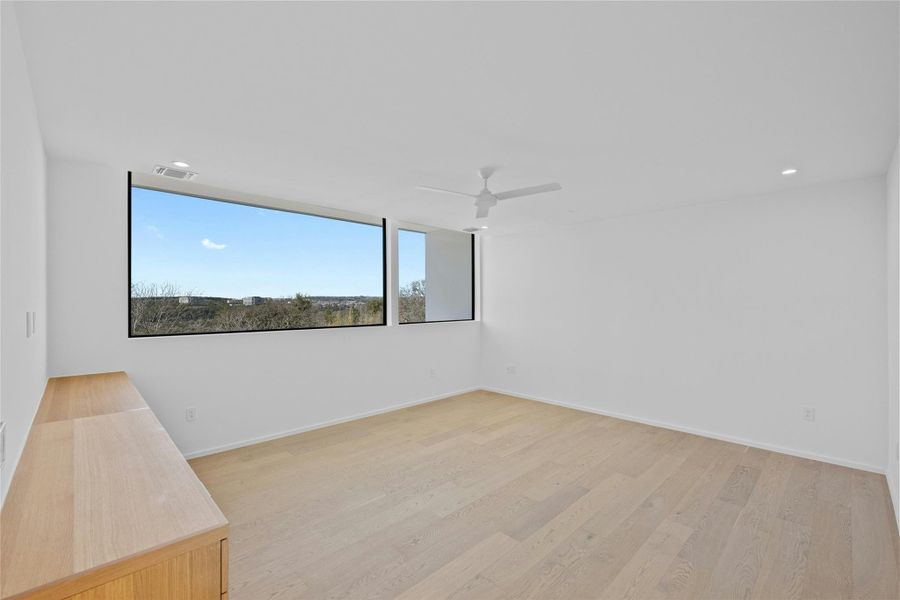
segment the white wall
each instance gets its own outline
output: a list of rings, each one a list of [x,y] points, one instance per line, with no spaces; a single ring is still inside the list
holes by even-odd
[[[0,40],[2,44],[0,123],[2,138],[0,145],[0,262],[0,287],[2,294],[0,311],[0,418],[7,423],[6,445],[7,451],[6,462],[0,474],[0,499],[4,499],[45,384],[47,368],[46,320],[45,155],[30,84],[12,3],[4,2],[0,4]],[[36,312],[36,335],[27,339],[25,323],[27,311]]]
[[[878,471],[886,466],[885,287],[885,178],[879,177],[556,228],[538,233],[487,238],[482,242],[484,383],[496,389],[731,438]],[[801,420],[803,405],[817,408],[816,422]],[[507,374],[506,366],[516,366],[517,374]]]
[[[426,320],[432,321],[470,319],[472,314],[472,240],[469,234],[446,230],[436,230],[426,233]]]
[[[886,468],[888,395],[884,344],[886,281],[885,182],[880,177],[577,225],[535,233],[483,239],[484,322],[338,330],[261,333],[129,340],[126,335],[126,173],[104,166],[54,158],[49,164],[49,311],[51,376],[121,369],[128,371],[184,452],[194,454],[482,385],[870,469]],[[800,418],[801,406],[815,406],[818,419],[810,424]],[[199,419],[189,424],[182,419],[185,406],[199,407]]]
[[[127,339],[127,201],[126,172],[76,161],[49,160],[49,247],[50,373],[58,375],[125,369],[184,453],[191,454],[476,387],[480,323],[423,324],[397,327],[255,333],[142,339]],[[199,418],[190,424],[183,419],[186,406],[197,406]]]
[[[886,177],[887,289],[888,378],[888,419],[887,478],[898,523],[900,527],[900,463],[897,453],[900,442],[900,163],[900,144],[898,144]]]

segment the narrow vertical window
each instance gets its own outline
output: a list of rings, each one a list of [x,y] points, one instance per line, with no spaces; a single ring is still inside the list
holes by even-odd
[[[469,320],[474,319],[474,238],[471,234],[417,225],[402,224],[398,232],[398,282],[399,320],[400,324]]]

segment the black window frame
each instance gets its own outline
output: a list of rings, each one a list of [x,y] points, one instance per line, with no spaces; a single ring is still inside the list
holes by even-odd
[[[418,325],[436,323],[465,322],[475,321],[475,303],[476,299],[475,284],[475,234],[469,233],[470,238],[471,284],[471,289],[470,318],[459,319],[427,320],[423,321],[401,322],[398,317],[398,325]],[[400,227],[398,231],[402,229],[409,231],[416,231],[410,229]],[[397,285],[398,297],[399,304],[399,280]],[[427,297],[427,272],[426,274],[426,299]],[[399,272],[399,257],[398,259],[398,274]]]
[[[388,325],[387,311],[388,301],[387,273],[388,269],[387,248],[387,223],[385,218],[381,218],[382,242],[382,323],[333,326],[323,326],[265,329],[256,329],[210,332],[194,332],[135,335],[132,329],[132,187],[197,198],[211,201],[222,202],[270,210],[369,225],[377,227],[378,225],[301,211],[279,208],[246,202],[242,202],[194,193],[170,190],[163,187],[155,187],[148,185],[132,185],[132,172],[128,170],[127,177],[127,290],[128,312],[127,333],[128,339],[146,339],[150,338],[255,333],[320,330],[341,330],[359,328],[384,327]]]

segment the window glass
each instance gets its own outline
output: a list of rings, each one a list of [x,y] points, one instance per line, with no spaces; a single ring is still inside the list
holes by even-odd
[[[468,320],[474,319],[473,266],[474,237],[466,233],[414,225],[402,225],[398,233],[399,320],[400,324],[445,321]]]
[[[425,244],[426,238],[424,233],[416,231],[401,229],[398,234],[399,319],[400,323],[416,323],[425,321],[425,271],[426,263]]]
[[[384,324],[384,285],[383,226],[167,192],[132,186],[130,203],[130,335],[143,336],[338,327]]]

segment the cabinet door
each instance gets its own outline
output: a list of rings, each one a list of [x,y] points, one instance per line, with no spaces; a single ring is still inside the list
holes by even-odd
[[[216,542],[164,561],[72,596],[67,600],[220,600],[222,581],[222,542]]]

